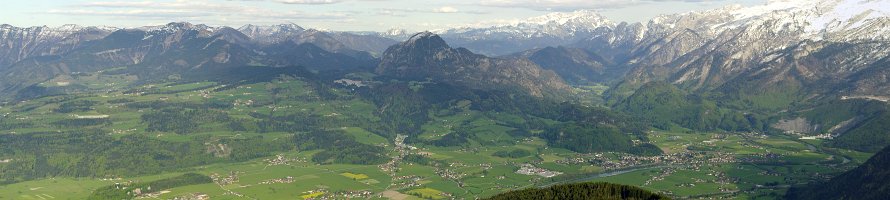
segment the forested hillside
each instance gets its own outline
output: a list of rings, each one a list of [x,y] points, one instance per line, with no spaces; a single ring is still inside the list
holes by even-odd
[[[678,88],[671,84],[663,82],[650,82],[637,89],[633,94],[617,103],[614,107],[619,110],[650,120],[653,126],[662,129],[669,130],[675,125],[686,128],[701,131],[712,131],[716,130],[731,131],[763,131],[768,129],[768,123],[763,116],[752,113],[746,113],[722,107],[708,97],[701,94],[691,94]]]
[[[124,15],[119,18],[93,21],[126,23],[128,17],[149,17],[140,23],[167,20],[156,12],[177,16],[175,20],[207,18],[206,13],[220,13],[221,26],[177,22],[133,28],[65,26],[24,28],[0,24],[0,200],[105,199],[534,199],[878,199],[889,193],[890,125],[890,0],[780,0],[758,5],[717,6],[737,1],[685,1],[678,5],[708,4],[711,9],[660,15],[643,22],[616,22],[592,10],[610,2],[502,1],[451,6],[417,3],[403,5],[423,8],[377,8],[400,0],[376,1],[370,10],[313,9],[282,13],[289,6],[356,8],[367,1],[220,1],[212,7],[201,1],[93,2],[83,0],[32,15],[52,14],[54,19],[63,20]],[[424,24],[398,23],[412,30],[338,31],[320,29],[355,23],[380,29],[385,22],[367,16],[424,19]],[[425,20],[438,17],[485,22],[454,29],[422,30],[455,24]],[[486,19],[512,9],[524,9],[509,16],[542,15],[520,20]],[[671,2],[646,0],[617,7],[649,6]],[[259,17],[264,25],[228,26]],[[293,23],[309,20],[318,28],[305,28]],[[7,17],[13,21],[38,19],[33,17]],[[254,9],[248,4],[264,5],[269,9]]]
[[[873,200],[886,199],[890,193],[890,176],[890,146],[882,150],[873,156],[866,162],[860,166],[852,170],[837,176],[826,182],[816,183],[802,187],[790,189],[786,196],[787,199],[825,199],[848,200]]]
[[[557,185],[545,188],[540,188],[518,190],[496,195],[486,199],[491,200],[548,200],[568,199],[585,200],[667,200],[671,198],[662,195],[653,193],[637,187],[606,183],[576,183],[572,184]]]

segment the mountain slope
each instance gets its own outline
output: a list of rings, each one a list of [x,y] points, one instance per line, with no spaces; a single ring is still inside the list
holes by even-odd
[[[511,58],[522,58],[530,60],[545,69],[554,71],[568,82],[577,85],[585,84],[604,83],[617,80],[616,78],[623,76],[626,68],[614,65],[612,62],[601,56],[583,49],[566,47],[561,46],[559,47],[547,47],[539,49],[535,49],[508,56]]]
[[[60,55],[68,52],[78,47],[82,44],[88,41],[99,39],[106,36],[112,32],[114,28],[98,27],[83,27],[75,25],[67,25],[59,27],[49,27],[45,26],[39,27],[21,28],[4,24],[0,26],[0,70],[14,63],[25,59],[31,57],[55,55]]]
[[[255,44],[262,47],[292,41],[297,44],[310,43],[327,51],[335,53],[340,53],[364,60],[372,60],[373,56],[367,52],[378,52],[390,45],[397,42],[388,39],[371,36],[362,36],[345,33],[334,33],[321,31],[314,29],[305,29],[294,24],[283,24],[279,25],[265,26],[247,25],[243,26],[237,30],[242,32]]]
[[[555,95],[569,91],[569,87],[554,73],[542,69],[528,60],[491,58],[481,55],[475,54],[464,48],[453,49],[442,38],[429,32],[423,32],[415,35],[406,41],[388,48],[383,55],[381,63],[376,69],[377,73],[390,76],[418,80],[430,79],[478,89],[516,89],[539,97]]]
[[[531,49],[571,44],[580,40],[607,33],[613,23],[593,10],[580,10],[575,12],[553,13],[509,23],[477,28],[459,28],[447,30],[441,32],[442,37],[451,44],[457,47],[462,47],[487,55],[505,55]]]
[[[264,26],[250,25],[248,24],[237,29],[250,38],[255,42],[261,45],[269,45],[286,41],[297,37],[305,31],[306,29],[295,24],[284,24],[269,26]]]
[[[0,72],[4,78],[0,83],[0,89],[7,95],[14,94],[22,89],[58,76],[74,74],[81,72],[94,72],[118,67],[131,66],[128,71],[134,75],[141,75],[141,79],[156,78],[160,75],[164,75],[224,66],[245,66],[252,60],[253,52],[226,40],[224,35],[216,35],[205,26],[186,23],[171,23],[164,26],[118,30],[101,39],[88,42],[76,50],[63,55],[53,56],[33,57],[19,62]]]
[[[213,27],[201,24],[181,22],[155,26],[151,26],[129,29],[105,29],[70,26],[52,29],[43,27],[25,29],[4,25],[0,49],[0,61],[14,63],[0,66],[0,90],[5,98],[15,96],[19,91],[54,78],[65,79],[72,74],[97,72],[112,69],[119,73],[138,76],[141,81],[166,78],[170,75],[181,76],[187,74],[205,77],[199,73],[215,70],[228,71],[233,68],[248,66],[295,66],[300,65],[313,69],[371,69],[379,61],[369,53],[352,49],[324,32],[311,29],[307,30],[295,25],[259,26],[247,25],[238,30],[227,27]],[[355,45],[371,44],[366,48],[376,48],[387,43],[385,39],[378,41],[376,37],[355,37],[349,33],[337,34]],[[27,92],[29,97],[42,93],[40,89]]]
[[[263,52],[267,52],[270,65],[283,67],[288,66],[303,66],[308,69],[317,70],[358,69],[372,69],[376,63],[364,60],[360,60],[345,54],[329,52],[311,43],[296,44],[293,40],[271,45],[263,48]]]
[[[537,199],[541,200],[546,199],[606,199],[647,200],[670,199],[670,198],[659,194],[653,193],[637,187],[607,183],[577,183],[571,184],[558,185],[540,189],[536,188],[513,191],[496,195],[486,199],[491,200],[498,200]]]
[[[786,199],[847,199],[870,200],[886,199],[888,194],[890,194],[890,177],[890,148],[885,148],[873,156],[867,162],[856,168],[831,179],[827,182],[814,184],[801,188],[792,188],[786,195]]]
[[[751,114],[745,114],[718,107],[717,103],[695,94],[690,94],[668,83],[655,81],[645,84],[637,90],[630,96],[617,104],[615,109],[650,120],[653,126],[669,131],[674,123],[689,129],[711,131],[715,130],[736,131],[761,131],[765,129],[762,120]]]
[[[745,7],[732,6],[714,10],[662,16],[652,20],[643,29],[643,38],[624,53],[631,56],[626,64],[635,67],[627,76],[627,84],[638,86],[642,83],[659,80],[667,81],[691,90],[711,90],[729,85],[745,85],[744,91],[762,91],[771,86],[780,85],[786,90],[795,90],[816,87],[829,89],[814,92],[821,94],[869,90],[880,93],[885,93],[874,89],[886,87],[874,84],[883,82],[879,77],[870,77],[878,80],[865,80],[872,89],[861,89],[850,87],[849,83],[863,80],[853,79],[852,75],[885,62],[887,55],[888,35],[886,29],[890,18],[885,1],[820,1],[814,4],[808,1],[775,1],[763,6]],[[828,88],[818,84],[830,83]],[[869,70],[877,73],[881,70]]]
[[[384,51],[390,46],[398,43],[398,41],[384,37],[372,34],[356,34],[344,32],[328,32],[327,34],[343,44],[345,46],[350,49],[369,52],[375,54],[380,54]]]

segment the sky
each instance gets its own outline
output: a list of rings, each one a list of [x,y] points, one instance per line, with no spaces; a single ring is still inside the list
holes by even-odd
[[[308,28],[342,31],[383,31],[394,28],[415,31],[445,29],[471,25],[480,26],[538,16],[553,12],[566,12],[585,9],[595,10],[613,21],[641,22],[658,15],[717,8],[732,4],[751,5],[763,4],[767,0],[152,0],[118,1],[58,0],[4,0],[0,5],[0,23],[23,27],[30,26],[74,24],[92,26],[134,27],[165,24],[171,22],[187,22],[217,26],[239,27],[246,24],[265,25],[292,23]]]

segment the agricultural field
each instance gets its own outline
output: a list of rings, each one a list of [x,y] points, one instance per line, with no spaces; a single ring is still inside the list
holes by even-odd
[[[673,163],[655,168],[647,168],[607,177],[596,177],[588,180],[632,185],[679,197],[690,198],[704,197],[759,198],[771,199],[781,197],[789,186],[801,185],[814,180],[822,180],[854,167],[868,158],[856,158],[845,155],[835,155],[826,151],[836,152],[836,149],[822,149],[799,140],[786,136],[747,134],[719,134],[715,133],[699,134],[660,132],[651,132],[650,137],[654,143],[669,153],[692,151],[702,152],[701,156],[720,154],[732,157],[733,161],[727,162],[714,158],[706,159],[712,162]]]
[[[542,186],[553,182],[572,181],[571,177],[582,177],[601,173],[603,168],[590,164],[566,164],[558,161],[568,158],[586,156],[564,150],[544,148],[536,139],[511,146],[481,147],[474,150],[432,147],[407,150],[412,153],[423,153],[447,166],[433,166],[414,163],[402,163],[395,172],[388,172],[375,165],[319,165],[308,161],[314,151],[288,153],[241,163],[205,165],[186,170],[214,177],[215,183],[172,188],[159,195],[159,198],[170,198],[198,193],[221,199],[256,199],[307,198],[342,195],[361,195],[365,197],[383,199],[393,195],[409,197],[434,199],[483,197],[519,188]],[[765,161],[742,162],[736,161],[717,161],[692,164],[666,163],[625,173],[590,179],[577,179],[573,181],[599,181],[633,185],[679,197],[766,197],[772,194],[782,194],[787,185],[799,184],[811,180],[814,171],[825,175],[839,172],[833,165],[824,163],[832,156],[809,151],[805,146],[791,145],[795,141],[765,136],[759,136],[749,140],[742,136],[732,135],[719,140],[703,134],[667,133],[657,133],[653,142],[676,153],[682,151],[676,147],[703,145],[731,154],[736,158],[756,157],[768,152],[776,154],[791,163],[779,165]],[[32,181],[0,186],[0,195],[12,199],[81,199],[89,195],[88,191],[115,183],[130,181],[146,181],[174,176],[178,173],[109,180],[83,178],[79,179],[61,178]],[[519,163],[535,163],[541,168],[563,172],[565,175],[552,178],[515,174]],[[537,153],[532,156],[514,159],[491,156],[493,152],[505,149],[526,149]],[[780,147],[766,146],[769,144],[784,144]]]
[[[635,141],[656,145],[665,155],[645,156],[619,152],[581,153],[549,145],[539,129],[523,130],[516,128],[531,121],[545,125],[556,125],[557,121],[502,112],[474,110],[472,100],[462,100],[427,112],[428,121],[418,126],[419,132],[407,139],[405,135],[382,131],[386,122],[380,115],[389,104],[377,105],[349,89],[336,88],[323,90],[311,82],[298,79],[277,79],[273,81],[234,85],[212,82],[196,82],[149,84],[126,89],[111,86],[107,93],[49,96],[0,107],[1,137],[48,135],[34,140],[59,139],[25,144],[12,143],[5,152],[15,152],[17,147],[33,147],[49,151],[45,155],[0,153],[0,167],[10,170],[0,173],[6,177],[27,177],[31,179],[7,179],[8,184],[0,184],[0,199],[85,199],[101,188],[121,184],[137,184],[193,173],[210,177],[214,182],[173,187],[141,196],[148,198],[170,199],[176,197],[207,196],[213,199],[303,199],[324,198],[413,199],[474,199],[518,189],[570,182],[601,181],[632,185],[678,197],[772,197],[783,194],[788,187],[823,179],[863,162],[871,154],[823,147],[818,140],[803,141],[784,136],[749,133],[699,133],[686,130],[652,131],[645,135],[650,141]],[[55,81],[90,85],[97,81],[125,85],[133,81],[125,77],[86,75]],[[47,167],[54,175],[36,175],[22,169],[18,165]],[[82,145],[95,140],[107,142],[96,148],[111,149],[107,154],[93,155],[93,146]],[[77,156],[90,158],[89,162],[66,160]],[[45,163],[15,163],[21,160],[45,160]],[[413,83],[411,90],[421,89],[425,84]],[[589,87],[599,92],[603,88]]]

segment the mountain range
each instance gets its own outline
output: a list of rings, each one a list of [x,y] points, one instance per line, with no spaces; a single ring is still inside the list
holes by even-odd
[[[414,32],[398,29],[381,32],[345,32],[305,28],[296,24],[219,26],[179,22],[134,28],[88,27],[78,25],[23,27],[0,25],[0,152],[0,197],[14,192],[21,197],[53,198],[59,185],[78,192],[71,198],[108,199],[201,196],[265,199],[292,198],[451,198],[540,199],[545,197],[643,199],[727,198],[852,199],[861,198],[881,199],[885,192],[890,136],[890,0],[774,0],[758,6],[734,6],[658,16],[643,23],[614,22],[592,10],[554,13],[500,24]],[[603,183],[562,184],[584,180],[626,184],[642,188]]]
[[[718,103],[720,107],[744,113],[793,119],[809,108],[841,99],[866,99],[884,101],[890,100],[890,58],[890,18],[887,1],[825,1],[783,0],[752,7],[730,6],[716,9],[659,16],[643,23],[613,22],[593,11],[587,10],[550,14],[495,26],[458,28],[413,34],[398,29],[385,32],[339,32],[308,29],[292,24],[264,26],[246,25],[238,28],[218,27],[182,22],[157,26],[133,28],[85,27],[74,25],[22,28],[5,25],[0,26],[0,89],[6,99],[21,97],[20,92],[51,80],[60,80],[80,72],[116,71],[137,76],[142,82],[210,71],[248,66],[301,66],[311,70],[357,70],[403,79],[440,81],[480,89],[507,89],[527,92],[535,96],[572,100],[573,87],[598,84],[611,86],[602,97],[616,105],[648,83],[665,81],[687,93]],[[813,128],[789,129],[776,126],[785,131],[809,130],[804,134],[817,134],[828,130]],[[804,126],[828,126],[834,123],[820,124],[814,119],[801,118]]]

